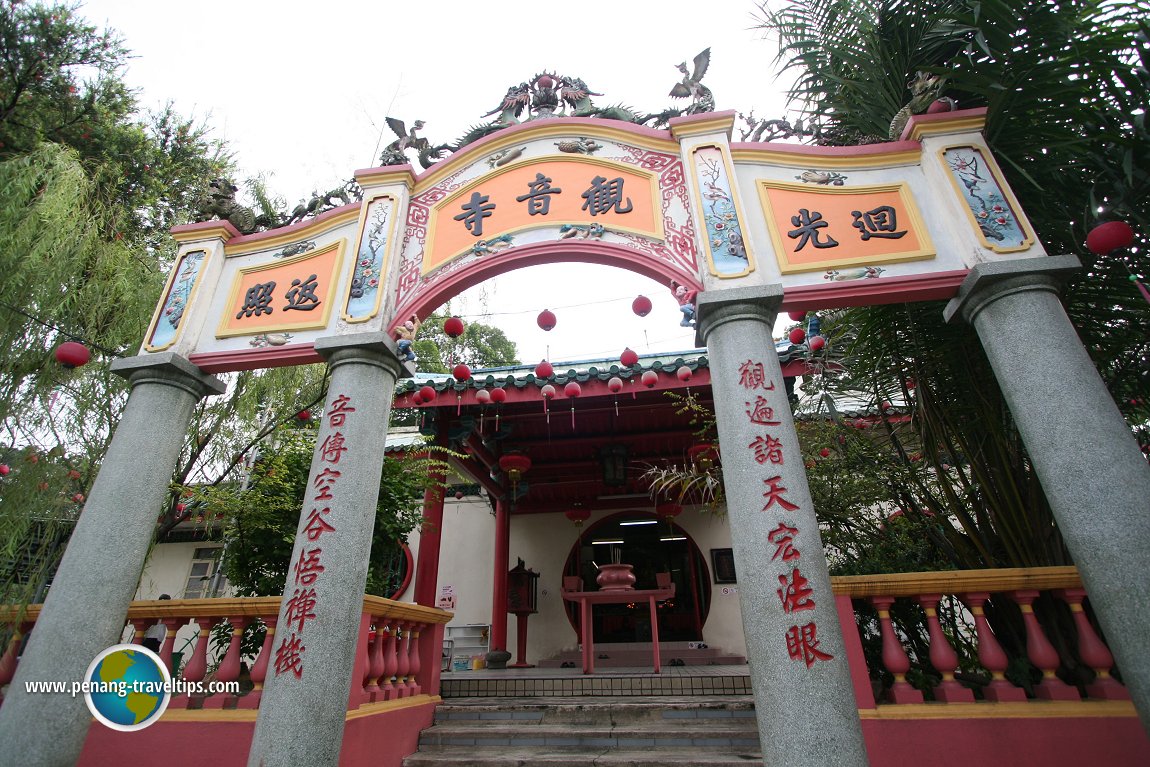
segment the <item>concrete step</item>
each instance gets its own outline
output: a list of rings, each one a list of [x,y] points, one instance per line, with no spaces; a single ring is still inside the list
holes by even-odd
[[[489,697],[522,698],[585,696],[589,697],[650,696],[660,697],[685,695],[698,696],[747,695],[751,694],[751,682],[745,666],[721,666],[704,676],[681,676],[666,672],[676,670],[667,668],[663,674],[656,675],[651,672],[614,672],[607,668],[592,676],[557,676],[554,669],[527,670],[519,671],[513,676],[505,676],[496,671],[461,672],[444,675],[441,681],[441,696],[452,700]]]
[[[621,726],[639,723],[685,726],[697,721],[706,724],[755,727],[754,703],[750,695],[735,695],[699,700],[688,697],[653,699],[642,697],[624,697],[601,700],[578,698],[561,698],[543,701],[504,701],[498,698],[480,699],[440,704],[435,711],[435,723],[483,723],[498,724],[519,723],[523,725],[608,725]]]
[[[403,763],[404,767],[435,767],[445,765],[463,765],[467,767],[520,767],[540,765],[558,765],[564,767],[681,767],[688,765],[695,767],[762,767],[762,758],[759,749],[723,751],[697,747],[678,747],[672,750],[635,749],[566,747],[505,747],[478,750],[471,746],[438,746],[426,748],[406,758]]]

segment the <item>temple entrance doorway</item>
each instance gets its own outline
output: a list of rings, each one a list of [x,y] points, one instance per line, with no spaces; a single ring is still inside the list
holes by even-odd
[[[669,572],[676,587],[675,596],[658,604],[659,636],[661,641],[700,641],[710,606],[710,574],[704,557],[689,535],[671,520],[659,518],[648,512],[628,511],[606,517],[584,531],[570,553],[565,564],[564,575],[581,577],[583,590],[594,591],[600,588],[596,581],[599,566],[616,562],[632,564],[636,589],[656,588],[655,573]],[[651,627],[646,601],[597,605],[593,612],[593,641],[597,643],[651,642]],[[577,633],[580,629],[577,604],[565,603],[568,618]]]

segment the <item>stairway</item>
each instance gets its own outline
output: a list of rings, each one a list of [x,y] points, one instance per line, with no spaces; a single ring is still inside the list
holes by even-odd
[[[551,698],[547,702],[490,698],[453,701],[437,707],[434,725],[421,734],[418,752],[404,759],[403,767],[442,767],[455,764],[471,767],[521,767],[525,765],[547,765],[613,767],[682,767],[689,764],[704,767],[761,767],[761,756],[751,696],[727,696],[702,699],[624,697],[602,698]]]
[[[682,661],[673,665],[699,666],[708,665],[741,665],[747,662],[745,657],[730,654],[718,648],[710,647],[691,647],[701,643],[676,641],[672,642],[660,642],[660,662],[664,667],[672,665],[672,661]],[[597,643],[594,647],[596,657],[595,668],[630,667],[648,666],[652,664],[652,644],[648,642],[636,643]],[[538,664],[540,668],[557,668],[566,663],[573,667],[581,667],[581,655],[579,649],[569,649],[561,652],[550,658],[540,660]]]

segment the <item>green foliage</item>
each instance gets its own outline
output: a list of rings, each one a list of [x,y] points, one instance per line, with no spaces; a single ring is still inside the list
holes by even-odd
[[[452,339],[443,332],[443,325],[450,315],[435,314],[428,317],[422,324],[413,346],[417,357],[419,370],[423,372],[450,373],[452,366],[462,363],[469,365],[473,370],[519,364],[515,344],[509,340],[501,329],[479,322],[466,321],[464,333],[460,338]]]

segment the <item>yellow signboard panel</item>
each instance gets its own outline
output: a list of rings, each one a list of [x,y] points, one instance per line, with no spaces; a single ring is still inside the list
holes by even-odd
[[[759,180],[759,194],[781,272],[785,274],[921,260],[935,258],[936,252],[908,186],[904,183],[836,188],[813,188],[807,185],[781,181]]]

